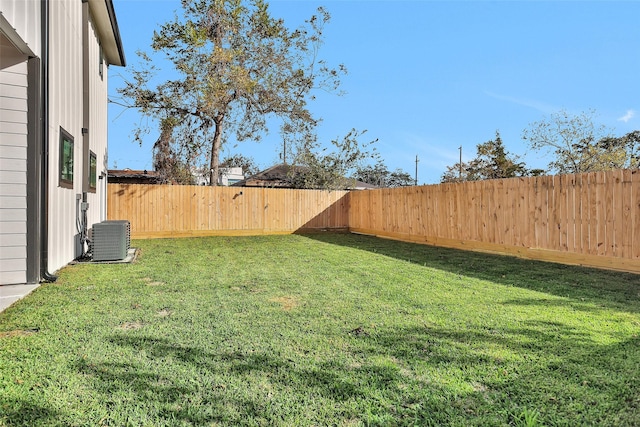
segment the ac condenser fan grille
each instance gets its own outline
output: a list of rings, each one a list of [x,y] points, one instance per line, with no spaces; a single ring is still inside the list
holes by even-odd
[[[104,221],[93,226],[92,235],[92,257],[94,261],[107,261],[122,260],[127,256],[130,245],[130,223],[126,220],[119,220],[115,221]]]

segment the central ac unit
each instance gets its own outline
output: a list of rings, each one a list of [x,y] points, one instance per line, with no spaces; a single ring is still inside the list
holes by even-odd
[[[104,221],[93,226],[91,243],[92,245],[92,257],[94,261],[109,261],[122,260],[126,258],[130,247],[130,224],[128,220],[113,220],[111,221]]]

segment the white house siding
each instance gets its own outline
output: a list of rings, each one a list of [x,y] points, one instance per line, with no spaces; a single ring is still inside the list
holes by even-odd
[[[81,231],[77,229],[78,208],[78,197],[82,197],[84,180],[89,176],[82,170],[90,166],[83,161],[83,86],[82,3],[75,0],[59,0],[50,3],[51,23],[49,86],[50,105],[49,128],[50,157],[49,200],[49,240],[48,255],[49,269],[52,273],[75,258],[75,236]],[[94,27],[91,23],[88,28],[89,117],[88,136],[90,150],[97,155],[97,175],[106,174],[107,160],[107,91],[108,69],[105,61],[102,70],[102,79],[99,74],[100,44]],[[60,126],[74,138],[74,189],[59,187],[59,150]],[[106,189],[98,179],[95,192],[87,193],[89,207],[87,213],[88,227],[107,218],[100,210],[105,206]]]
[[[90,100],[89,111],[90,115],[89,130],[90,150],[97,155],[97,168],[96,173],[97,177],[104,175],[103,180],[97,179],[95,193],[89,193],[88,198],[89,205],[88,216],[88,226],[90,227],[94,224],[106,219],[106,185],[107,161],[108,121],[107,117],[108,101],[108,92],[107,88],[108,76],[108,68],[105,60],[102,69],[102,78],[100,78],[99,62],[100,56],[100,47],[94,25],[89,25],[89,70]]]
[[[40,15],[40,0],[0,0],[0,12],[5,19],[9,22],[16,32],[36,56],[41,56],[41,38]]]
[[[86,189],[89,165],[84,158],[83,144],[88,143],[90,150],[97,155],[97,176],[106,175],[107,157],[107,91],[108,69],[105,61],[100,75],[99,65],[100,51],[99,38],[93,24],[83,28],[83,8],[95,8],[104,31],[111,31],[111,26],[106,23],[108,5],[96,0],[88,3],[77,0],[51,0],[47,2],[49,10],[48,101],[48,127],[43,135],[48,141],[48,187],[42,190],[48,193],[48,217],[47,266],[49,272],[54,272],[75,258],[79,198]],[[32,224],[27,222],[27,210],[33,198],[32,193],[27,194],[27,165],[32,165],[28,157],[27,121],[33,112],[26,112],[31,103],[27,102],[30,64],[28,56],[42,56],[40,0],[0,0],[0,189],[0,284],[25,282],[34,266],[26,267],[28,257],[35,249],[26,245],[33,240],[27,233]],[[71,134],[74,141],[74,173],[73,188],[62,188],[59,181],[60,128]],[[106,188],[104,179],[96,182],[96,191],[88,194],[88,227],[106,218]],[[87,34],[88,80],[88,125],[83,122],[84,101],[83,90],[83,33]],[[107,34],[111,62],[124,64],[124,59],[113,56],[120,53],[119,35]],[[83,126],[89,129],[88,137],[83,137]]]
[[[77,195],[82,193],[83,165],[82,142],[83,92],[82,81],[82,2],[75,0],[58,0],[49,2],[50,15],[49,68],[49,189],[48,248],[48,268],[51,273],[64,266],[75,258],[75,248]],[[74,176],[72,189],[60,187],[59,176],[59,153],[60,127],[74,138]]]
[[[8,48],[5,44],[0,62],[0,284],[10,284],[25,283],[27,275],[27,119],[27,58],[12,48],[10,53]],[[22,62],[14,63],[22,59]]]
[[[0,19],[4,22],[2,30],[5,34],[0,34],[0,285],[24,283],[27,281],[27,153],[28,139],[27,135],[28,107],[28,55],[40,55],[41,34],[40,21],[40,2],[28,0],[0,0]],[[13,45],[18,42],[18,47]]]

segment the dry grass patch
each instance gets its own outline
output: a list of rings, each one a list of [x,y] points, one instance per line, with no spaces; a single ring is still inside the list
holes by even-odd
[[[286,311],[289,311],[297,307],[299,304],[298,300],[294,297],[286,296],[282,296],[284,297],[278,297],[269,299],[269,302],[272,302],[280,304],[282,309]]]
[[[168,317],[173,313],[172,310],[171,310],[167,308],[162,308],[157,314],[158,317]]]
[[[164,285],[164,282],[159,281],[155,281],[152,279],[148,277],[146,277],[142,279],[146,284],[148,286],[159,286]]]
[[[136,321],[134,322],[125,322],[118,326],[117,325],[117,329],[126,330],[136,330],[141,328],[144,326],[142,322]]]
[[[39,331],[36,329],[30,329],[28,330],[15,330],[3,332],[0,332],[0,339],[5,338],[21,337],[25,336],[29,336]]]

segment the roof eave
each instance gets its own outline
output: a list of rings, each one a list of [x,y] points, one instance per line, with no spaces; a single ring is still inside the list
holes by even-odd
[[[125,66],[126,62],[122,43],[115,12],[112,0],[88,0],[92,16],[97,30],[100,36],[101,45],[108,64],[120,66]]]

